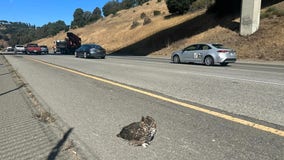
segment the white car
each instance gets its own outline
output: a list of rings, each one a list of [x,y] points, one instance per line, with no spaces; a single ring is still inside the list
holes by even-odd
[[[24,53],[25,53],[25,47],[22,45],[15,45],[14,50],[14,52],[15,54],[19,52]]]
[[[6,50],[8,52],[10,52],[14,50],[13,47],[7,47]]]
[[[171,56],[171,61],[174,63],[199,63],[204,64],[210,66],[215,64],[219,64],[224,66],[228,64],[229,63],[234,63],[237,59],[236,52],[232,49],[224,47],[222,44],[215,44],[205,43],[203,44],[194,44],[187,47],[181,50],[173,52]]]

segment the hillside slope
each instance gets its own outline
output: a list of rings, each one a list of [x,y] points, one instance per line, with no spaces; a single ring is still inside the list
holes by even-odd
[[[275,16],[271,18],[265,18],[261,20],[260,29],[254,34],[247,37],[243,37],[239,35],[239,19],[232,19],[228,17],[220,19],[212,15],[205,14],[205,10],[201,10],[194,13],[191,13],[181,16],[166,18],[170,16],[164,1],[159,2],[153,0],[146,4],[127,10],[122,10],[115,15],[111,15],[100,20],[93,24],[77,29],[70,31],[78,35],[82,38],[82,43],[96,43],[101,45],[107,49],[108,53],[113,54],[149,55],[164,56],[169,57],[174,50],[180,49],[192,43],[205,42],[209,42],[222,43],[236,50],[240,59],[244,59],[279,60],[284,61],[284,17],[279,17]],[[67,34],[62,32],[54,37],[38,40],[37,43],[46,44],[51,48],[53,45],[53,41],[57,39],[64,39]],[[151,19],[151,23],[143,25],[144,20],[140,16],[144,13]],[[277,8],[284,9],[284,2],[273,5]],[[137,26],[133,28],[131,27],[134,22],[138,22]],[[154,11],[159,11],[161,15],[154,15]]]
[[[225,27],[219,26],[219,25],[202,33],[176,42],[163,49],[156,52],[152,53],[154,55],[158,55],[167,56],[175,50],[183,48],[188,44],[200,42],[215,42],[224,44],[230,48],[234,48],[237,52],[239,59],[266,60],[275,61],[275,60],[280,61],[284,61],[284,17],[275,17],[271,19],[265,19],[261,20],[261,22],[259,30],[251,36],[245,37],[239,35],[238,30],[233,31]]]

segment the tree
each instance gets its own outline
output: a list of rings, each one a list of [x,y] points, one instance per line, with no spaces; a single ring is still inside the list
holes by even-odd
[[[183,14],[189,11],[191,4],[195,1],[197,0],[166,0],[167,7],[170,13],[175,14]]]
[[[47,25],[48,31],[48,36],[53,36],[60,32],[60,31],[65,30],[66,30],[67,27],[64,21],[60,20],[54,23],[50,23]]]
[[[83,18],[85,22],[83,23],[85,24],[89,24],[92,20],[92,13],[89,11],[87,11],[83,13]]]
[[[84,12],[81,8],[77,8],[74,13],[73,16],[74,18],[72,22],[71,23],[71,28],[77,28],[82,27],[86,25],[96,21],[101,18],[102,18],[101,12],[100,8],[96,7],[93,12],[87,11]]]
[[[57,27],[57,33],[63,30],[66,31],[68,31],[69,28],[68,27],[65,23],[64,21],[60,20],[56,21],[55,23]]]
[[[64,21],[60,20],[57,20],[59,21],[53,23],[49,22],[49,23],[42,26],[35,30],[36,34],[38,39],[42,38],[56,35],[58,33],[63,30],[65,31],[67,30],[67,26]]]
[[[122,0],[121,4],[121,8],[123,9],[127,9],[137,6],[138,4],[137,0]]]
[[[150,1],[148,0],[136,0],[138,4],[139,5],[145,4],[143,3]]]
[[[63,30],[67,31],[68,27],[69,26],[66,26],[65,22],[61,20],[59,20],[56,22],[50,23],[46,24],[41,27],[37,27],[33,25],[27,23],[17,22],[8,22],[4,20],[0,20],[0,24],[3,29],[0,30],[0,38],[4,40],[8,45],[13,46],[17,44],[25,44],[32,41],[43,38],[56,35],[58,33]]]
[[[100,8],[98,7],[97,7],[93,10],[92,15],[91,21],[94,22],[102,18],[102,13]]]
[[[121,6],[119,2],[117,1],[119,0],[113,0],[108,2],[102,7],[104,8],[102,8],[104,16],[106,17],[111,14],[116,14],[117,12],[117,11],[121,10]]]
[[[82,27],[86,24],[84,17],[84,12],[81,8],[77,8],[74,13],[73,16],[73,21],[71,23],[71,28]]]

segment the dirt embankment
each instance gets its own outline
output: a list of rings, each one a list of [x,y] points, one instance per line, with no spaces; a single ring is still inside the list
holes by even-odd
[[[166,56],[173,51],[184,47],[188,44],[199,42],[213,42],[222,43],[229,47],[234,48],[237,52],[238,58],[243,59],[259,60],[280,61],[284,61],[284,17],[275,17],[271,19],[265,19],[261,20],[260,28],[257,32],[252,35],[246,37],[240,36],[237,29],[234,31],[228,28],[220,26],[219,25],[204,32],[194,36],[176,42],[163,49],[153,53],[153,55],[161,55]],[[235,27],[238,27],[239,23],[235,23],[238,25]]]

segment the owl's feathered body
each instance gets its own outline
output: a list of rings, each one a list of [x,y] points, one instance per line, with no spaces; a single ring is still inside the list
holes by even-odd
[[[141,121],[132,123],[122,128],[121,132],[118,134],[117,135],[117,136],[129,141],[132,145],[142,146],[145,147],[150,144],[150,143],[153,139],[156,133],[157,129],[156,123],[154,119],[152,117],[148,116],[146,118],[142,117]]]

